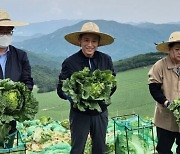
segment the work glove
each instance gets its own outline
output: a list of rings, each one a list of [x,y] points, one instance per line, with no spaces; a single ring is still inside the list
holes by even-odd
[[[170,101],[168,101],[167,106],[168,108],[172,103]]]

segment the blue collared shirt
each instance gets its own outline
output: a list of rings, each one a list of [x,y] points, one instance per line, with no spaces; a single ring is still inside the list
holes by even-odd
[[[7,59],[7,54],[9,50],[9,46],[6,51],[6,52],[1,55],[0,56],[0,61],[1,69],[2,67],[3,78],[5,78],[5,67]]]

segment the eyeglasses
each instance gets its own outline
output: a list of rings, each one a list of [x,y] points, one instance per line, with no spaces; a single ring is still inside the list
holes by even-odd
[[[13,34],[13,30],[11,31],[1,32],[0,30],[0,37],[4,36],[5,35],[12,35]]]

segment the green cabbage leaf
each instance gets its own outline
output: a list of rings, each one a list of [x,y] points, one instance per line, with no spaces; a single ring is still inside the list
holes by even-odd
[[[173,100],[170,106],[168,106],[168,110],[169,108],[173,113],[176,119],[176,121],[179,127],[180,127],[180,98],[178,99]]]

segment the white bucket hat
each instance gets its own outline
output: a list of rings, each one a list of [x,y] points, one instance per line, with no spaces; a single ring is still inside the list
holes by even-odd
[[[12,27],[17,26],[24,26],[29,24],[24,22],[13,21],[11,20],[9,15],[6,11],[0,10],[0,26],[7,26],[5,27],[10,26],[14,26]]]
[[[65,39],[70,43],[77,46],[80,46],[79,41],[79,36],[82,34],[89,33],[96,34],[100,36],[100,39],[99,46],[102,46],[110,44],[114,42],[114,38],[108,34],[107,34],[100,32],[99,28],[95,23],[91,22],[86,22],[88,23],[85,23],[82,27],[80,31],[67,34],[66,36],[65,34]]]
[[[180,42],[180,31],[176,31],[178,32],[174,32],[170,35],[169,40],[169,41],[161,43],[156,46],[156,49],[162,52],[169,52],[169,44],[172,43]]]

